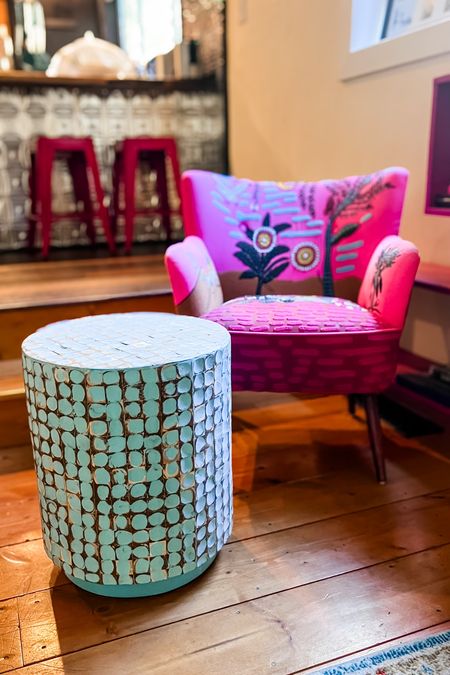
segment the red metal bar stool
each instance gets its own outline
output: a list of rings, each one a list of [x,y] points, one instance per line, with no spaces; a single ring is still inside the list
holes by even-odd
[[[169,202],[168,194],[166,164],[166,156],[171,161],[176,191],[179,197],[181,179],[177,152],[175,140],[170,137],[137,137],[124,139],[116,148],[116,153],[113,171],[113,198],[112,202],[113,210],[112,220],[114,233],[117,229],[117,219],[119,215],[124,215],[125,225],[125,252],[130,252],[133,240],[134,220],[136,216],[153,212],[161,215],[163,226],[166,232],[167,240],[171,241],[171,213],[179,213],[179,209],[172,209]],[[136,172],[141,162],[147,164],[149,169],[156,172],[156,186],[159,197],[159,206],[154,209],[137,209],[135,201],[135,188]],[[120,193],[123,186],[124,208],[121,207]]]
[[[47,258],[49,253],[52,222],[63,219],[76,219],[86,221],[87,233],[92,243],[95,243],[95,233],[94,218],[98,218],[102,224],[110,252],[115,253],[115,243],[110,225],[108,211],[104,203],[104,194],[100,179],[99,170],[93,143],[91,137],[60,137],[56,138],[38,137],[35,150],[31,156],[30,182],[31,212],[29,218],[28,244],[30,248],[34,246],[37,223],[42,227],[42,257]],[[65,159],[72,179],[75,199],[77,206],[76,211],[64,212],[52,212],[52,172],[53,164],[57,157]],[[83,206],[81,211],[77,209],[80,202]]]

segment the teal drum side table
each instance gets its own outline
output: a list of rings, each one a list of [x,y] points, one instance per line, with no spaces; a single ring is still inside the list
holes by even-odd
[[[28,337],[22,346],[28,413],[39,490],[44,546],[49,557],[79,587],[98,594],[117,597],[147,596],[175,589],[193,580],[208,568],[231,533],[232,519],[230,343],[229,333],[220,325],[197,318],[154,313],[138,313],[95,316],[50,324]]]

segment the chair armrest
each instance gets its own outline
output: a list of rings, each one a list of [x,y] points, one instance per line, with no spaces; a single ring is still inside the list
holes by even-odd
[[[219,278],[214,264],[203,241],[198,236],[187,236],[184,241],[173,245],[168,248],[165,255],[165,262],[171,284],[176,311],[181,314],[187,314],[193,316],[200,316],[220,306],[223,302],[223,294]]]
[[[397,236],[388,236],[383,239],[374,251],[370,260],[359,291],[358,304],[376,313],[389,326],[399,330],[403,329],[404,324],[413,286],[420,259],[418,251],[414,244]]]

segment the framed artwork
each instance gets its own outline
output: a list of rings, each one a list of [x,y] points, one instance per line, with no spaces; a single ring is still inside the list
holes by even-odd
[[[381,39],[397,37],[411,30],[412,23],[416,15],[418,0],[388,0],[382,32]]]
[[[442,16],[446,0],[422,0],[417,0],[416,12],[413,21],[413,28],[419,28],[424,25],[439,20]]]
[[[422,28],[446,18],[450,18],[450,0],[388,0],[382,32],[381,39],[388,38],[394,38],[415,30]]]

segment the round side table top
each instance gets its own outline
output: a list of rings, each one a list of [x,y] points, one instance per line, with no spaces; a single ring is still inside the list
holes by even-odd
[[[200,357],[226,346],[230,340],[229,332],[218,324],[199,318],[162,313],[139,312],[135,313],[99,315],[52,323],[40,329],[25,339],[22,345],[24,355],[33,359],[57,365],[91,369],[154,367]]]

